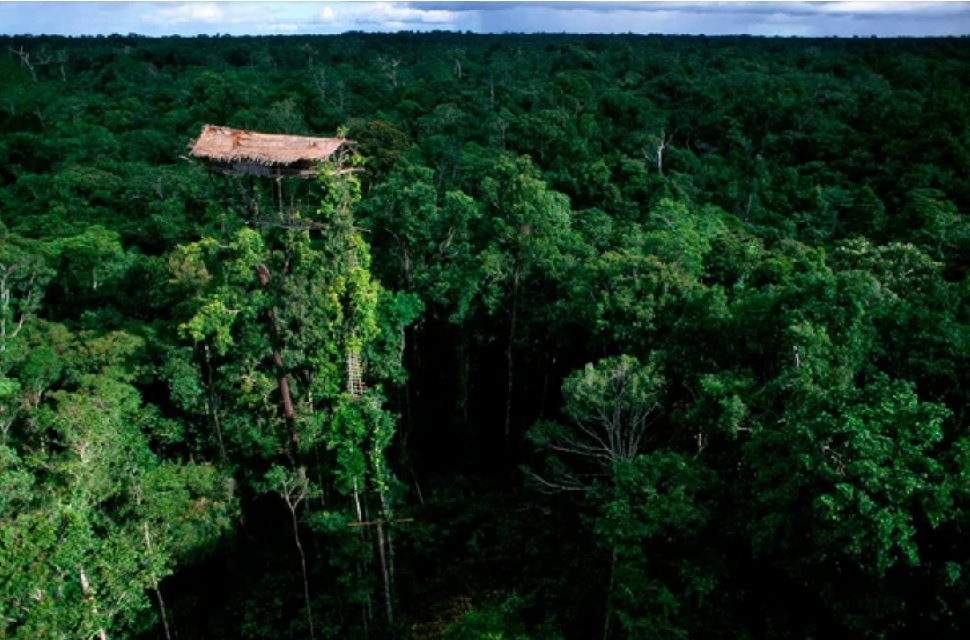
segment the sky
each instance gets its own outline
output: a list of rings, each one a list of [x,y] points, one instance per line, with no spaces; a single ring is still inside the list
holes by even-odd
[[[687,1],[623,2],[619,1],[531,2],[513,0],[505,2],[211,2],[0,2],[0,34],[106,35],[135,33],[148,36],[216,34],[337,34],[349,31],[384,32],[445,30],[484,33],[520,32],[705,34],[710,35],[743,34],[766,36],[882,36],[970,36],[970,2],[859,2],[843,1],[813,2]]]

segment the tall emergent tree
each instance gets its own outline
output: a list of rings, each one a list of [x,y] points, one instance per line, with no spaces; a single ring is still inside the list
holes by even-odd
[[[393,553],[389,528],[393,512],[393,477],[385,457],[394,434],[395,419],[385,411],[381,379],[401,379],[400,358],[403,329],[419,312],[414,297],[388,293],[371,277],[369,247],[353,221],[352,210],[360,195],[360,183],[353,173],[326,166],[318,174],[323,197],[318,211],[267,224],[262,231],[240,228],[225,245],[212,237],[181,248],[170,262],[177,286],[195,288],[191,314],[180,327],[194,347],[174,359],[192,358],[196,386],[180,395],[184,408],[196,414],[212,455],[229,467],[253,490],[279,495],[289,509],[305,601],[307,632],[314,636],[313,594],[301,523],[347,537],[365,530],[345,525],[372,519],[377,535],[365,537],[376,546],[386,622],[393,622]],[[370,557],[368,546],[356,542],[346,548],[361,555],[356,562],[358,574]],[[324,496],[325,509],[311,514],[309,497]],[[370,591],[358,587],[367,607],[370,612]]]

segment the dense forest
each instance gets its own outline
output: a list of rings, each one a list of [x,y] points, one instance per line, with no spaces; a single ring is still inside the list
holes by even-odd
[[[963,638],[970,622],[970,39],[823,39],[354,33],[311,37],[2,37],[0,67],[0,638],[548,640],[710,638]],[[271,182],[213,175],[187,151],[206,123],[260,131],[351,138],[359,170],[282,184],[282,210]],[[362,367],[359,393],[347,392],[350,358]]]

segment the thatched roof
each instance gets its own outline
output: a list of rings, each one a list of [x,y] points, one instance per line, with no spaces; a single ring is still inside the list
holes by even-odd
[[[269,166],[290,165],[298,163],[310,163],[331,159],[340,147],[349,141],[343,138],[322,138],[302,136],[260,133],[212,125],[205,125],[199,137],[194,143],[190,154],[195,157],[217,162],[232,163],[243,162]]]

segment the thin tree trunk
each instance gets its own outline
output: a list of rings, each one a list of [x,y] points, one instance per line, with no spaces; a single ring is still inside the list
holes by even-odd
[[[362,614],[365,639],[369,637],[369,626],[372,616],[370,595],[368,594],[366,599],[362,606]],[[356,569],[359,582],[363,583],[363,571],[359,559],[356,563]]]
[[[663,177],[663,155],[667,147],[668,141],[664,130],[662,130],[660,140],[657,147],[656,157],[658,174]]]
[[[171,640],[171,635],[167,617],[165,604],[160,590],[158,581],[152,575],[153,586],[153,590],[159,604],[160,612],[161,617],[165,634],[166,640]],[[152,547],[148,523],[146,520],[143,524],[144,537],[148,553],[152,555]]]
[[[407,451],[407,442],[414,429],[414,424],[412,412],[412,397],[414,390],[411,382],[413,374],[418,368],[418,357],[413,327],[406,327],[402,329],[405,348],[402,354],[402,358],[405,369],[409,373],[404,379],[403,410],[402,450]]]
[[[354,479],[353,498],[358,522],[365,522],[364,513],[362,507],[356,479]],[[371,596],[368,591],[364,606],[365,636],[369,637],[369,623],[373,618]],[[363,571],[359,560],[356,560],[356,567],[359,581],[363,582]],[[365,538],[366,527],[361,527],[360,536],[358,544]]]
[[[166,612],[166,607],[158,584],[157,583],[153,589],[159,605],[166,640],[172,640]]]
[[[417,496],[419,500],[419,504],[423,507],[425,504],[422,491],[416,475],[412,467],[410,470],[413,479],[416,492]]]
[[[280,171],[277,167],[276,186],[276,192],[278,208],[278,212],[282,218],[283,210],[282,187],[282,183]]]
[[[518,298],[520,279],[519,272],[517,268],[514,275],[510,324],[506,354],[507,360],[507,387],[504,429],[504,441],[506,463],[511,462],[510,457],[511,450],[510,445],[511,410],[514,379],[514,365],[513,348],[516,331]]]
[[[206,409],[209,414],[216,432],[220,455],[220,463],[224,467],[227,461],[227,456],[221,426],[221,420],[219,414],[219,406],[218,399],[215,393],[213,383],[213,369],[211,362],[209,345],[206,341],[203,345],[205,358],[206,374],[207,405]]]
[[[301,542],[298,529],[298,521],[296,515],[296,505],[292,503],[289,497],[287,497],[287,504],[290,509],[295,542],[300,558],[306,610],[310,636],[311,640],[315,639],[312,610],[309,588],[308,575],[304,551]]]
[[[354,479],[353,496],[358,522],[362,522],[364,521],[362,508],[356,479]]]
[[[395,590],[395,556],[392,530],[388,529],[386,536],[388,555],[389,583],[392,594]],[[386,496],[382,493],[380,496],[385,519],[388,523],[392,523],[391,514],[387,506]]]
[[[385,606],[386,619],[389,625],[393,624],[393,613],[389,573],[385,549],[385,538],[383,528],[383,522],[378,520],[376,525],[377,531],[377,540],[380,560],[383,577]]]
[[[610,632],[610,627],[612,600],[614,585],[614,580],[615,568],[617,557],[617,551],[614,544],[612,552],[605,610],[604,621],[603,640],[608,640]]]

